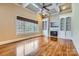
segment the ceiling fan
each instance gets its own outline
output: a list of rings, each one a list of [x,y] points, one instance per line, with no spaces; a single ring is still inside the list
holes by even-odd
[[[41,13],[42,18],[44,18],[48,15],[43,15],[43,11],[45,10],[50,11],[47,7],[52,6],[52,4],[47,4],[47,6],[44,2],[42,5],[42,6],[41,10],[42,8]]]
[[[42,6],[42,12],[45,8],[45,10],[50,11],[47,7],[51,6],[52,4],[45,5],[45,3],[43,3]]]

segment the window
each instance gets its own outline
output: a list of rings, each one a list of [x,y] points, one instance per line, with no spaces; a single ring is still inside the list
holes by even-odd
[[[36,25],[39,25],[34,22],[28,21],[27,20],[29,19],[24,20],[21,18],[22,19],[17,18],[16,23],[16,32],[17,36],[19,34],[25,34],[35,32],[39,31],[37,30],[38,26]]]

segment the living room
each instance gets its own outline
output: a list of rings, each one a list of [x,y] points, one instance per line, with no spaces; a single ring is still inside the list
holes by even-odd
[[[78,6],[79,4],[75,3],[0,3],[0,17],[1,15],[0,20],[1,18],[0,23],[0,54],[2,56],[78,56],[79,52],[79,48],[78,43],[79,42],[78,37],[79,39],[78,34],[79,34],[78,31],[79,30],[78,26],[79,22],[78,24],[79,19],[78,15],[79,11],[78,12],[79,8]]]

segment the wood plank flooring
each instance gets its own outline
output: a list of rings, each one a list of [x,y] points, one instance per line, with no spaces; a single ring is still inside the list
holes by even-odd
[[[17,42],[4,45],[1,45],[0,48],[0,56],[78,56],[78,54],[73,44],[72,40],[66,39],[59,39],[51,37],[46,37],[48,38],[41,36],[39,37],[38,37],[26,40]]]

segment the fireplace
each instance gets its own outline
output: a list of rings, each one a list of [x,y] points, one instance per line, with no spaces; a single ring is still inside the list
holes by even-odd
[[[50,34],[51,40],[57,41],[58,32],[56,31],[50,31]]]
[[[54,36],[57,37],[58,36],[58,32],[56,31],[50,31],[50,36]]]

